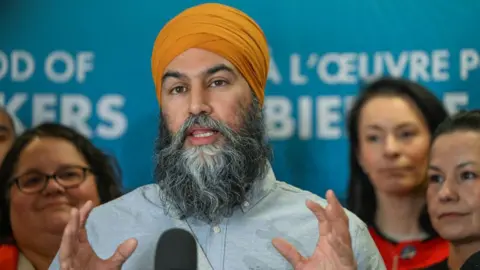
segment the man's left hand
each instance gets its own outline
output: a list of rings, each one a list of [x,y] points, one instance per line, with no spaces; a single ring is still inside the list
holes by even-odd
[[[324,208],[318,204],[310,200],[307,201],[306,205],[316,216],[318,221],[319,237],[316,247],[312,256],[307,258],[301,255],[294,246],[282,239],[277,238],[272,241],[274,246],[282,256],[286,258],[295,270],[356,270],[357,268],[352,248],[351,238],[349,230],[348,218],[343,208],[332,191],[330,189],[326,194],[328,205]]]

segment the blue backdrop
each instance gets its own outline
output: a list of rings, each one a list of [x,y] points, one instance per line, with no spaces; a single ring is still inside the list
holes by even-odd
[[[272,62],[266,94],[266,119],[275,153],[273,165],[279,179],[322,195],[327,188],[333,188],[341,198],[345,196],[348,173],[347,160],[348,156],[344,117],[361,80],[384,74],[406,77],[420,82],[431,88],[444,102],[451,112],[464,108],[478,108],[480,104],[480,34],[480,2],[475,0],[454,1],[440,0],[423,1],[343,0],[336,1],[316,0],[261,0],[221,1],[241,9],[254,18],[265,31],[271,48]],[[130,189],[152,181],[152,150],[157,131],[159,113],[150,72],[150,55],[154,39],[164,23],[185,8],[206,1],[164,1],[152,0],[132,1],[94,0],[72,1],[7,1],[0,1],[0,105],[4,105],[13,114],[19,131],[44,121],[58,121],[74,127],[86,134],[99,146],[118,158],[123,169],[125,188]]]

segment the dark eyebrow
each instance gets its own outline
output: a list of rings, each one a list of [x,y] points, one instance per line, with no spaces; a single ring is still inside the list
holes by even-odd
[[[368,125],[367,128],[372,129],[378,130],[382,130],[382,128],[377,125]]]
[[[399,129],[407,127],[414,127],[416,126],[412,123],[403,123],[395,127],[395,129]],[[375,124],[371,125],[368,125],[367,128],[379,130],[383,130],[382,127],[379,126]]]
[[[439,167],[438,169],[438,167],[433,165],[429,165],[429,168],[428,169],[436,171],[441,171]]]
[[[202,73],[209,76],[221,71],[226,71],[235,75],[235,74],[234,70],[230,67],[229,67],[224,64],[220,64],[210,68],[203,72]],[[188,76],[184,74],[177,71],[167,71],[162,77],[162,84],[169,78],[175,78],[180,79],[185,78]]]
[[[471,161],[469,162],[465,162],[461,163],[456,166],[458,169],[465,167],[469,165],[475,165],[476,163]]]
[[[218,65],[217,65],[208,69],[205,73],[207,75],[212,75],[218,72],[222,71],[226,71],[230,73],[235,74],[234,70],[233,69],[229,67],[224,64],[220,64]]]
[[[175,78],[179,79],[187,77],[186,76],[186,75],[176,71],[167,71],[162,77],[162,84],[164,83],[166,79],[171,78]]]
[[[473,162],[463,162],[459,164],[455,167],[458,169],[460,169],[469,165],[474,165],[477,163]],[[429,165],[429,169],[436,171],[440,171],[442,170],[438,167],[433,165]]]
[[[75,168],[87,168],[91,167],[87,165],[68,163],[64,164],[61,164],[56,168],[55,173],[59,172],[60,171]],[[21,176],[31,174],[45,174],[41,169],[35,168],[28,168],[28,169],[23,172],[23,173],[18,176]]]

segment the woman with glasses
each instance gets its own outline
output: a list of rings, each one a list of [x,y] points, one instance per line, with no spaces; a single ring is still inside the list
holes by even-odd
[[[120,171],[114,161],[97,148],[86,138],[72,129],[58,124],[47,123],[28,130],[18,137],[5,157],[0,173],[0,265],[2,270],[28,270],[32,269],[41,270],[47,269],[59,248],[64,228],[69,220],[70,212],[73,207],[79,207],[89,200],[98,205],[114,199],[121,195],[120,184]]]

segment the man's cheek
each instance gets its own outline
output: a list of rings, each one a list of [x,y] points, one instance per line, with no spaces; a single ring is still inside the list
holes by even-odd
[[[185,119],[182,119],[178,117],[172,117],[168,114],[164,114],[164,121],[166,121],[166,125],[170,133],[175,134],[180,130],[182,126],[185,121]]]
[[[228,125],[230,128],[236,132],[238,132],[243,128],[245,127],[245,122],[246,120],[244,112],[242,110],[242,112],[237,114],[234,119],[234,121],[229,122]]]
[[[240,123],[241,120],[238,117],[234,116],[228,119],[223,119],[213,118],[217,121],[222,125],[229,128],[235,131],[239,130],[241,126]]]
[[[176,134],[180,131],[181,127],[181,123],[177,123],[169,125],[167,122],[167,126],[169,130],[172,134]]]

